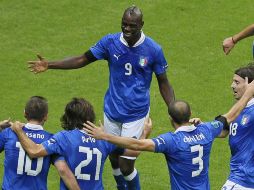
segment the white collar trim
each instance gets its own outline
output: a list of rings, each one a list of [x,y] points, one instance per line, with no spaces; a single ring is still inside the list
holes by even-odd
[[[28,129],[35,130],[43,130],[43,127],[40,125],[28,123],[26,125],[25,123],[25,127]]]
[[[190,132],[195,130],[197,128],[193,125],[189,126],[182,126],[178,128],[175,132],[176,133],[180,131]]]
[[[254,98],[253,98],[247,103],[246,107],[249,107],[253,105],[254,103]]]
[[[145,38],[145,35],[142,30],[141,35],[140,39],[132,46],[135,47],[136,47],[140,45],[144,42]],[[123,34],[122,32],[120,36],[120,40],[125,46],[129,47],[129,46],[126,40],[124,39]]]

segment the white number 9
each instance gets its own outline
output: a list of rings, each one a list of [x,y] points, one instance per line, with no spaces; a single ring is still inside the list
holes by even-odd
[[[132,65],[130,63],[126,63],[125,65],[125,69],[126,69],[125,75],[129,75],[128,76],[132,74]]]

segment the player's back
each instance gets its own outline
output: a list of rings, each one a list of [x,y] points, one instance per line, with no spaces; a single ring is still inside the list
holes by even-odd
[[[50,158],[49,156],[42,158],[30,159],[22,147],[15,133],[9,128],[0,133],[0,151],[5,151],[4,168],[4,174],[2,186],[2,190],[32,190],[36,189],[41,190],[47,190],[47,178],[48,172],[50,165]],[[26,134],[30,138],[35,142],[39,144],[48,139],[53,135],[43,130],[41,126],[36,125],[26,124],[23,129]]]
[[[52,151],[51,147],[55,146],[53,144],[57,143],[58,150],[52,150],[55,151],[59,151],[58,153],[65,157],[65,159],[76,178],[81,189],[98,190],[103,189],[102,180],[102,172],[104,165],[106,159],[109,154],[116,149],[116,146],[105,141],[97,140],[87,135],[84,131],[75,129],[68,131],[62,131],[53,136],[53,137],[45,147],[48,152]],[[61,180],[61,185],[60,189],[67,189]]]
[[[213,140],[220,132],[222,128],[221,123],[216,121],[202,124],[197,127],[191,126],[184,126],[179,128],[173,133],[167,133],[162,135],[152,140],[154,140],[156,147],[154,151],[164,153],[165,155],[170,173],[171,185],[172,190],[208,190],[210,189],[208,173],[209,163],[209,158]]]

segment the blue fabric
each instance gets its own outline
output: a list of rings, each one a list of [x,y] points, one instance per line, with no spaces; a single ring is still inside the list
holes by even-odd
[[[26,190],[35,190],[33,189],[46,190],[47,188],[47,178],[48,172],[51,162],[50,155],[42,158],[30,159],[23,149],[15,133],[9,128],[0,132],[0,151],[5,151],[4,168],[4,174],[2,186],[2,190],[21,190],[19,189]],[[43,130],[31,130],[24,127],[23,130],[35,143],[39,144],[48,139],[53,135]],[[31,169],[29,170],[25,170],[25,166]],[[40,166],[42,167],[40,171]]]
[[[208,173],[209,163],[209,158],[212,145],[214,138],[220,134],[223,128],[223,124],[218,121],[211,121],[213,122],[204,123],[197,126],[197,128],[194,127],[193,130],[181,130],[174,133],[169,132],[161,135],[153,139],[153,141],[155,144],[155,152],[164,154],[166,159],[170,175],[171,190],[209,190],[210,188]],[[190,126],[186,126],[185,129],[192,127]]]
[[[254,137],[254,105],[245,108],[237,118],[230,125],[229,143],[231,151],[230,171],[229,180],[236,183],[249,188],[254,188],[254,145],[253,141]]]
[[[152,74],[154,73],[158,75],[166,72],[167,63],[163,54],[161,47],[149,37],[145,37],[144,42],[136,47],[129,47],[123,44],[120,40],[121,33],[107,35],[104,37],[92,47],[90,49],[94,56],[98,59],[103,59],[108,61],[109,73],[109,86],[104,99],[104,111],[108,118],[121,123],[125,123],[137,120],[145,117],[148,112],[150,104],[150,86],[152,78]]]
[[[95,139],[87,135],[85,132],[75,129],[76,130],[65,131],[61,131],[54,135],[51,139],[46,142],[42,143],[44,147],[49,154],[53,154],[56,153],[64,157],[68,165],[76,177],[79,185],[81,189],[98,190],[103,190],[102,177],[102,173],[105,161],[108,155],[113,152],[117,150],[119,154],[123,154],[124,149],[119,149],[114,145],[105,141]],[[68,189],[61,180],[60,189],[63,190]]]

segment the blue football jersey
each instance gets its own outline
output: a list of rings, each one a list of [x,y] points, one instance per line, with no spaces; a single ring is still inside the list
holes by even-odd
[[[36,190],[34,189],[42,190],[47,190],[47,178],[48,172],[50,165],[51,161],[50,156],[33,159],[31,160],[25,152],[20,143],[15,133],[9,128],[8,128],[0,132],[0,151],[5,151],[4,168],[4,174],[2,184],[2,190]],[[24,131],[30,139],[32,139],[36,143],[40,144],[40,143],[49,139],[53,135],[43,130],[43,128],[39,125],[29,124],[28,122],[23,129]]]
[[[94,56],[98,59],[102,59],[107,60],[110,73],[109,76],[109,87],[105,95],[104,102],[104,111],[107,117],[121,123],[131,122],[137,120],[146,116],[149,110],[150,102],[150,86],[152,78],[152,74],[154,73],[158,75],[166,72],[167,64],[161,47],[155,42],[151,38],[147,37],[142,33],[140,40],[132,47],[130,48],[122,36],[122,33],[117,33],[115,34],[110,34],[104,37],[92,47],[90,49]]]
[[[245,187],[254,188],[254,99],[252,99],[247,106],[236,119],[230,124],[229,143],[231,151],[230,171],[229,180]]]
[[[98,190],[103,190],[102,177],[102,172],[107,156],[111,153],[115,151],[119,153],[119,154],[123,154],[124,149],[119,149],[114,145],[105,141],[95,139],[87,135],[84,131],[75,129],[75,130],[66,131],[62,131],[56,134],[49,140],[43,143],[42,143],[49,155],[50,154],[56,153],[64,156],[65,160],[75,176],[81,189]],[[68,189],[61,180],[60,189],[63,190]]]
[[[204,123],[197,126],[184,126],[179,128],[173,133],[169,132],[161,135],[153,139],[155,146],[155,152],[164,154],[166,159],[170,175],[171,189],[174,190],[208,190],[210,189],[208,173],[209,163],[209,157],[212,145],[214,138],[220,134],[223,128],[223,124],[219,121],[215,121]]]

